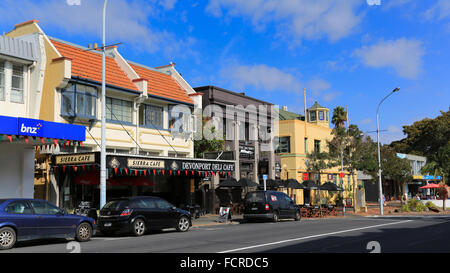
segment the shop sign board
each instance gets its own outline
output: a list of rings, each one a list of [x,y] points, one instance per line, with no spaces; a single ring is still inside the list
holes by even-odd
[[[55,157],[55,164],[58,165],[67,165],[88,164],[92,164],[96,163],[95,153],[92,153],[88,154],[77,154],[63,155],[59,155]]]
[[[165,168],[165,164],[164,160],[159,160],[141,159],[128,159],[128,168],[139,169],[163,169]]]

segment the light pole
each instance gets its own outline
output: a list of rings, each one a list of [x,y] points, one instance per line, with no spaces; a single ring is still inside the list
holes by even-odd
[[[399,91],[400,89],[401,88],[397,87],[387,95],[387,96],[382,99],[378,105],[376,117],[377,121],[377,135],[378,155],[378,162],[379,168],[378,172],[379,180],[379,195],[380,211],[380,215],[384,215],[383,210],[384,203],[383,199],[382,186],[381,172],[382,174],[381,165],[380,149],[379,132],[379,109],[383,101],[387,99],[388,97],[394,93]]]
[[[106,176],[107,172],[106,167],[106,125],[105,127],[106,121],[106,115],[105,110],[106,106],[105,91],[105,48],[106,42],[105,36],[106,14],[106,8],[108,0],[104,0],[103,13],[103,19],[102,42],[102,79],[101,102],[101,141],[100,178],[100,210],[106,203]]]

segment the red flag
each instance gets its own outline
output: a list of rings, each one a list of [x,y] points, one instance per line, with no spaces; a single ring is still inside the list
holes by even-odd
[[[117,174],[117,172],[118,168],[114,168],[115,174],[116,176]]]
[[[83,147],[83,142],[81,140],[80,145],[80,147]]]
[[[75,166],[73,166],[73,170],[76,171],[77,171],[77,167]]]
[[[135,176],[137,176],[137,170],[135,170]]]
[[[128,170],[129,169],[125,168],[125,172],[128,176]]]
[[[186,177],[188,175],[188,171],[186,169],[185,171]]]
[[[157,170],[153,169],[153,174],[156,175],[156,171]]]
[[[28,143],[28,136],[23,137],[25,138],[25,141],[27,145]]]
[[[180,170],[178,170],[178,175],[180,175]]]
[[[162,174],[164,175],[165,170],[162,170]]]
[[[199,171],[198,170],[198,175],[201,176],[201,172]]]
[[[12,135],[8,135],[8,139],[10,140],[10,143],[12,143]]]
[[[56,139],[54,139],[55,146],[58,146],[58,140]]]
[[[43,144],[45,145],[45,139],[42,137],[40,138]]]
[[[55,173],[57,168],[56,166],[55,166],[53,167],[54,171]]]
[[[172,170],[170,170],[170,175],[172,175]]]
[[[66,166],[63,166],[63,172],[65,172]]]
[[[193,177],[195,174],[193,170],[192,173]]]
[[[228,176],[231,176],[231,172],[228,172]]]
[[[146,177],[147,173],[147,170],[144,170],[144,174]]]

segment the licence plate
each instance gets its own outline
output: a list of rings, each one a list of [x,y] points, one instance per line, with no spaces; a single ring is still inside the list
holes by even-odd
[[[111,227],[112,223],[104,223],[104,227]]]
[[[259,208],[251,208],[251,210],[257,210]]]

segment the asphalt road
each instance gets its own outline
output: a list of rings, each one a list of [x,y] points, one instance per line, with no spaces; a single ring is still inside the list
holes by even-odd
[[[21,242],[14,248],[0,253],[68,253],[72,252],[91,253],[367,253],[371,252],[392,253],[415,253],[450,252],[450,217],[409,217],[375,218],[355,217],[349,218],[303,219],[298,222],[288,220],[277,223],[258,223],[224,224],[212,226],[194,227],[189,232],[181,233],[171,230],[151,233],[142,237],[120,236],[110,237],[96,236],[91,241],[79,244],[74,241],[59,240],[30,242]]]

